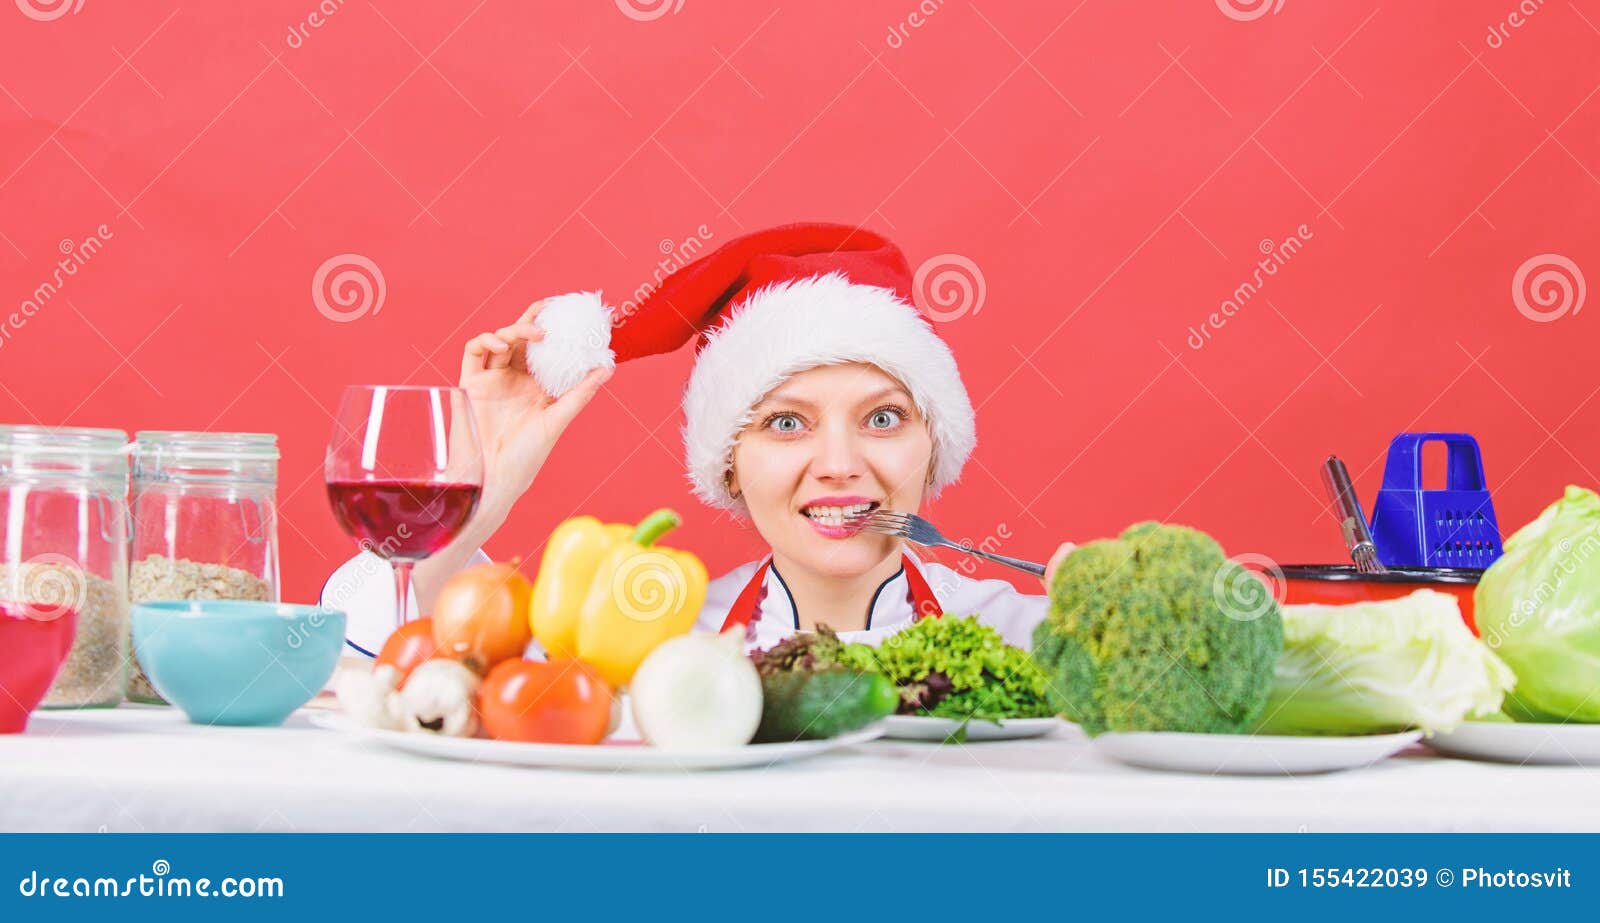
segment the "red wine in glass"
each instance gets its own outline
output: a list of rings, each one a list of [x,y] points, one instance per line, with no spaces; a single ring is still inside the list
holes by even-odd
[[[447,545],[466,524],[477,505],[482,489],[478,484],[375,480],[364,481],[329,481],[326,486],[331,505],[342,527],[366,547],[383,558],[416,561],[427,557]]]
[[[483,460],[469,399],[461,389],[449,387],[365,385],[345,389],[325,458],[325,480],[330,503],[341,526],[365,548],[390,561],[396,578],[396,627],[410,618],[410,579],[412,566],[448,545],[466,525],[479,502],[483,481]]]

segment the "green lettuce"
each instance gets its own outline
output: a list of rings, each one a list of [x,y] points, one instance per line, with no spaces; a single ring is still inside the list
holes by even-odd
[[[1424,588],[1400,599],[1344,605],[1288,605],[1283,607],[1285,649],[1276,666],[1273,687],[1256,733],[1353,735],[1418,729],[1431,733],[1452,730],[1464,720],[1495,714],[1516,677],[1466,626],[1453,596]]]
[[[1515,672],[1518,684],[1505,703],[1506,712],[1519,721],[1600,723],[1600,497],[1593,491],[1569,485],[1563,497],[1504,542],[1505,554],[1485,572],[1475,592],[1475,616],[1481,636]]]
[[[882,672],[897,685],[902,701],[899,713],[956,719],[1000,721],[1017,718],[1048,717],[1056,712],[1048,700],[1045,674],[1027,652],[1005,643],[998,629],[980,622],[977,616],[946,616],[922,619],[889,637],[876,647],[857,642],[845,645],[838,655],[839,662],[859,670]]]

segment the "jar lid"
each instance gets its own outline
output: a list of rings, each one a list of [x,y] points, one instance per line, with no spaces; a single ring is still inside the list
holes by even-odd
[[[28,425],[2,425],[0,429],[0,477],[80,481],[86,478],[107,485],[110,490],[125,484],[128,472],[128,435],[122,430],[67,427],[56,428]]]
[[[135,434],[134,452],[137,457],[161,456],[189,460],[202,460],[275,461],[279,459],[276,434],[199,432],[195,431],[140,431]]]
[[[0,451],[12,453],[109,456],[124,454],[128,447],[128,438],[125,431],[112,429],[69,427],[50,427],[30,425],[0,425]]]

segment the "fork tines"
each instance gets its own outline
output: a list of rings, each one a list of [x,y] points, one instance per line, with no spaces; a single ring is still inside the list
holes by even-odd
[[[903,536],[909,532],[912,520],[909,514],[879,508],[845,516],[846,520],[854,524],[862,524],[862,530]]]
[[[1388,573],[1387,569],[1377,557],[1375,546],[1370,543],[1365,543],[1357,546],[1353,551],[1352,555],[1358,573],[1370,575]]]

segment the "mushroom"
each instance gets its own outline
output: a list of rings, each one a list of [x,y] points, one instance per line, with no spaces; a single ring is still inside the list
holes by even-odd
[[[395,667],[384,664],[370,671],[357,668],[340,671],[335,684],[336,696],[345,713],[362,726],[387,730],[399,730],[402,726],[396,691],[401,676]]]
[[[458,661],[446,659],[428,660],[416,667],[409,676],[404,687],[396,696],[401,730],[457,737],[473,737],[478,729],[478,721],[474,706],[474,695],[481,681],[478,675]]]

